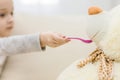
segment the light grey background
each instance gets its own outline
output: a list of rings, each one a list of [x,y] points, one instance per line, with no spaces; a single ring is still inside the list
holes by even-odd
[[[31,13],[43,15],[76,15],[87,14],[88,7],[93,6],[98,6],[105,10],[109,10],[113,7],[119,4],[120,4],[120,0],[15,0],[14,1],[16,8],[15,10],[20,11],[30,12]],[[44,4],[42,4],[43,2],[44,1]]]

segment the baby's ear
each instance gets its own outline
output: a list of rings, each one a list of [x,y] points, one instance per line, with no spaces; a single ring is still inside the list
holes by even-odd
[[[91,15],[93,15],[101,13],[103,10],[100,8],[96,6],[91,6],[88,10],[88,14]]]

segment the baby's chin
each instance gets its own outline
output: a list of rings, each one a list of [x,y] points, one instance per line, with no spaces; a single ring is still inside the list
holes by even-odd
[[[0,34],[0,37],[7,37],[11,35],[12,33],[12,31],[8,31],[5,33]]]

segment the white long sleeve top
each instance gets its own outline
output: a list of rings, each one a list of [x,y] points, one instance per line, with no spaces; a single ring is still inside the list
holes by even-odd
[[[1,74],[6,61],[8,55],[9,56],[16,54],[26,53],[36,51],[41,51],[40,41],[39,36],[41,34],[37,33],[36,34],[22,35],[13,36],[9,37],[0,38],[0,76]]]
[[[2,38],[0,38],[0,55],[9,55],[23,53],[31,52],[36,51],[40,51],[41,49],[39,35],[39,33],[35,33],[37,34],[22,35],[8,37]]]

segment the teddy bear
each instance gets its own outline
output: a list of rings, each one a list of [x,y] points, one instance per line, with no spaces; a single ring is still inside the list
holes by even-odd
[[[81,59],[76,61],[69,66],[58,76],[57,80],[119,80],[120,78],[120,5],[117,6],[113,8],[109,11],[105,11],[98,7],[94,6],[93,6],[88,9],[89,14],[88,17],[88,23],[87,21],[88,26],[87,31],[88,35],[90,38],[96,45],[97,46],[95,50],[91,53],[90,54],[86,59]]]

